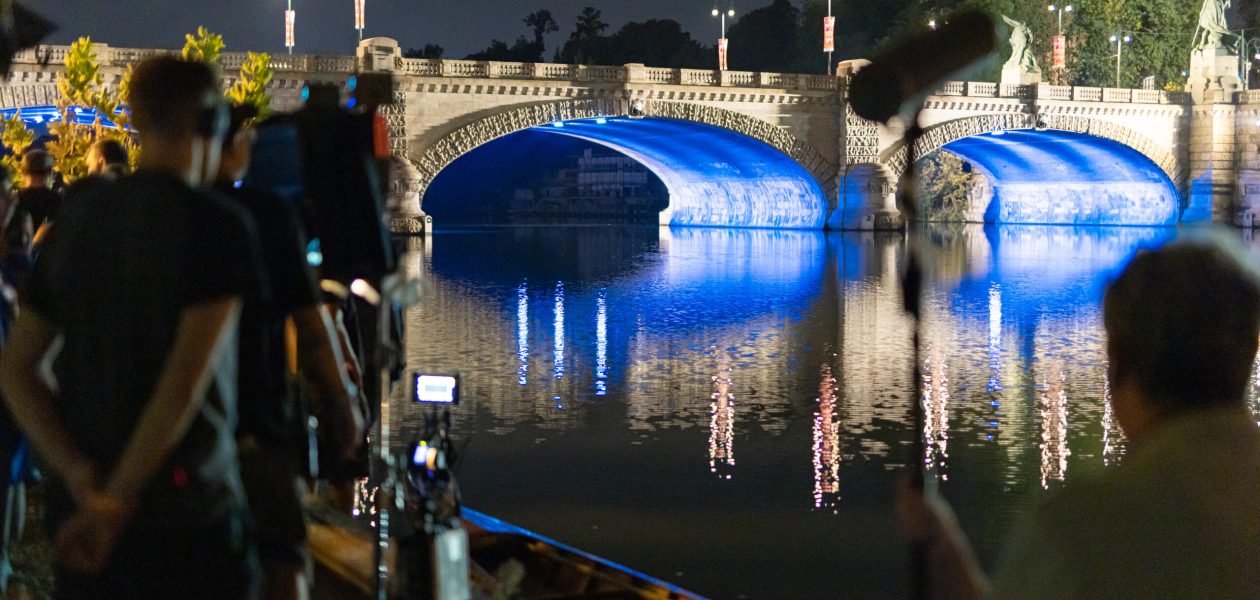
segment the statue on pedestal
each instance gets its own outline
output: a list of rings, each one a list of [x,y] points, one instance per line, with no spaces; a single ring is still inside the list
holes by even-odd
[[[1226,11],[1231,5],[1231,0],[1204,0],[1193,43],[1187,87],[1196,102],[1232,100],[1232,93],[1242,88],[1240,55],[1242,50],[1240,37],[1229,31],[1226,19]]]
[[[1231,0],[1205,0],[1204,4],[1201,9],[1199,23],[1194,40],[1194,49],[1225,48],[1235,48],[1237,39],[1227,42],[1227,40],[1238,37],[1228,30],[1225,13],[1231,5]]]
[[[1013,53],[1003,67],[1002,78],[1002,84],[1015,84],[1024,85],[1040,83],[1041,79],[1041,71],[1032,48],[1032,33],[1028,26],[1003,15],[1002,18],[1012,29],[1010,41]]]

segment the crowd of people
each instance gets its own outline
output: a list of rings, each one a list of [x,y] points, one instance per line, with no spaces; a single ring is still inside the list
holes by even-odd
[[[22,186],[5,201],[1,276],[15,303],[0,358],[0,389],[11,420],[36,453],[43,480],[47,529],[56,548],[55,595],[60,598],[307,598],[311,569],[302,502],[311,481],[309,411],[317,414],[324,446],[348,458],[359,456],[364,419],[356,359],[337,318],[338,303],[323,296],[314,267],[307,263],[307,231],[298,208],[267,192],[239,185],[249,167],[256,112],[227,105],[211,67],[171,57],[154,57],[137,66],[131,83],[130,106],[139,149],[133,174],[127,149],[116,141],[100,139],[85,155],[89,176],[60,189],[49,153],[30,149],[22,158]]]

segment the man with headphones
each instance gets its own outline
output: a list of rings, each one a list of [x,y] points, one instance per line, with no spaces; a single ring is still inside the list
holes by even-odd
[[[43,459],[50,474],[46,519],[59,557],[55,592],[59,598],[252,598],[256,594],[257,564],[247,532],[247,512],[236,459],[237,327],[242,300],[265,295],[257,239],[247,214],[202,188],[214,179],[229,118],[215,73],[203,64],[156,56],[138,65],[131,82],[130,105],[141,148],[136,174],[87,189],[64,208],[37,261],[23,309],[0,359],[0,390],[10,411]],[[52,358],[55,386],[40,376],[40,365]]]

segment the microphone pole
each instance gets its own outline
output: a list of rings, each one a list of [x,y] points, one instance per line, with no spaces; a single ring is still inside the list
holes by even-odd
[[[919,122],[924,100],[942,82],[972,68],[993,52],[997,44],[993,20],[982,12],[963,12],[947,20],[939,29],[910,37],[890,48],[853,76],[849,89],[848,102],[859,117],[885,124],[899,117],[905,128],[901,142],[906,150],[906,162],[897,186],[898,203],[905,226],[907,264],[902,279],[903,308],[912,320],[911,416],[915,435],[909,447],[909,466],[914,487],[922,493],[935,493],[934,489],[926,489],[925,460],[926,452],[922,365],[922,301],[924,282],[922,255],[917,242],[919,227],[916,148],[924,132]],[[927,544],[917,540],[911,547],[911,597],[917,600],[931,597]]]

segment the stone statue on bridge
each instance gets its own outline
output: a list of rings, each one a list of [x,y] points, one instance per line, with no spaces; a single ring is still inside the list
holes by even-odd
[[[1201,9],[1198,27],[1195,35],[1193,48],[1198,49],[1235,48],[1238,42],[1237,37],[1228,29],[1225,12],[1231,5],[1231,0],[1205,0]]]
[[[1242,89],[1242,83],[1239,58],[1242,50],[1240,37],[1229,31],[1226,19],[1226,11],[1231,5],[1231,0],[1204,0],[1200,13],[1199,22],[1193,42],[1187,86],[1196,102],[1203,102],[1211,95],[1220,98],[1226,98],[1234,92]]]
[[[1002,15],[1002,19],[1012,28],[1010,40],[1012,54],[1003,67],[1002,78],[1002,84],[1015,84],[1024,85],[1040,83],[1041,79],[1041,71],[1032,48],[1032,33],[1028,26],[1023,23]]]

